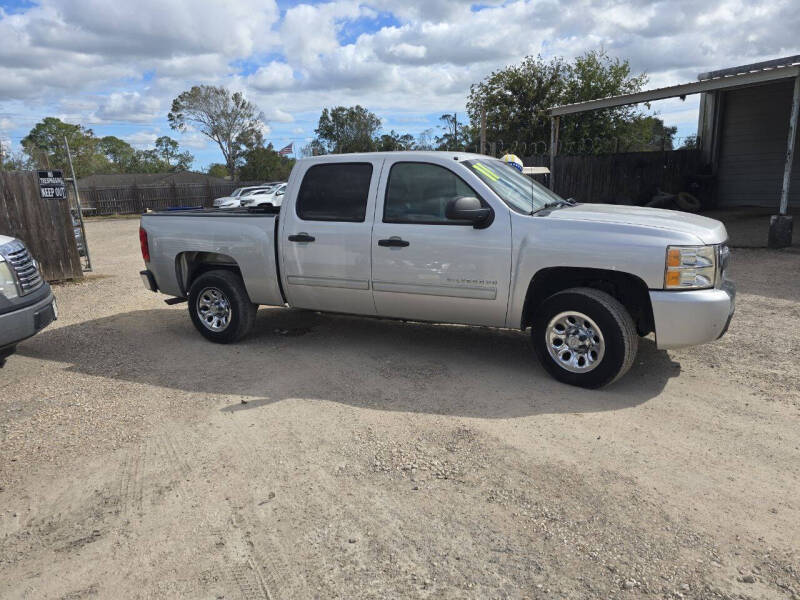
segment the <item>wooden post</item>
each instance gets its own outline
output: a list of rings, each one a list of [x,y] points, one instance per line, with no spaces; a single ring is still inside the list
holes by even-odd
[[[557,152],[558,141],[559,123],[560,117],[558,116],[551,117],[550,163],[549,186],[552,191],[554,188],[555,159]]]
[[[791,246],[792,242],[793,216],[788,215],[788,202],[791,174],[794,156],[794,150],[798,125],[798,113],[800,113],[800,74],[795,79],[794,84],[792,106],[790,115],[786,156],[779,208],[779,214],[771,216],[768,237],[768,248],[782,248]]]
[[[792,105],[789,124],[788,137],[788,145],[784,170],[779,211],[780,215],[786,215],[788,210],[788,201],[790,182],[798,124],[798,114],[800,111],[800,75],[795,78]]]

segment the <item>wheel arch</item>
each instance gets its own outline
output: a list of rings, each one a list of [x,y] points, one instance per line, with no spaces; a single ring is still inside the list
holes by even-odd
[[[188,291],[195,279],[203,273],[213,270],[222,269],[234,272],[241,277],[241,270],[236,260],[227,254],[203,251],[186,251],[178,254],[175,258],[176,277],[184,297],[188,296]]]
[[[523,306],[521,328],[525,329],[531,325],[537,308],[546,299],[556,293],[574,287],[587,287],[603,291],[615,298],[624,306],[634,320],[639,335],[646,335],[654,330],[653,310],[647,285],[640,277],[629,273],[606,269],[571,267],[547,267],[536,272],[530,281]]]

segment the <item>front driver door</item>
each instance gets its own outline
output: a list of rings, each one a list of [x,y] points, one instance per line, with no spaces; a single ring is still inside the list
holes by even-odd
[[[496,209],[494,221],[485,229],[476,229],[470,224],[450,220],[445,215],[445,207],[452,198],[463,196],[479,196],[463,178],[446,165],[397,160],[384,164],[372,238],[372,269],[373,291],[378,315],[442,322],[497,326],[505,325],[509,285],[511,253],[510,219],[506,211]]]

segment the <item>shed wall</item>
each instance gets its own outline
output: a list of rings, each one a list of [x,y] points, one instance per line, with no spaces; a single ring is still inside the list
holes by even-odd
[[[788,126],[792,99],[793,81],[788,80],[773,84],[726,91],[723,104],[722,125],[720,132],[719,156],[716,199],[718,206],[764,206],[778,209],[787,146]],[[800,153],[795,151],[789,199],[790,206],[800,206]]]

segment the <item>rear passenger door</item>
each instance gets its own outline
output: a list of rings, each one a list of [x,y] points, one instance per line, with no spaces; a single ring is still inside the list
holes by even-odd
[[[371,267],[371,232],[376,194],[382,159],[355,160],[348,156],[338,160],[327,158],[325,162],[307,161],[288,188],[289,196],[281,215],[280,252],[285,294],[290,304],[295,307],[326,311],[368,315],[376,314],[370,283]]]

